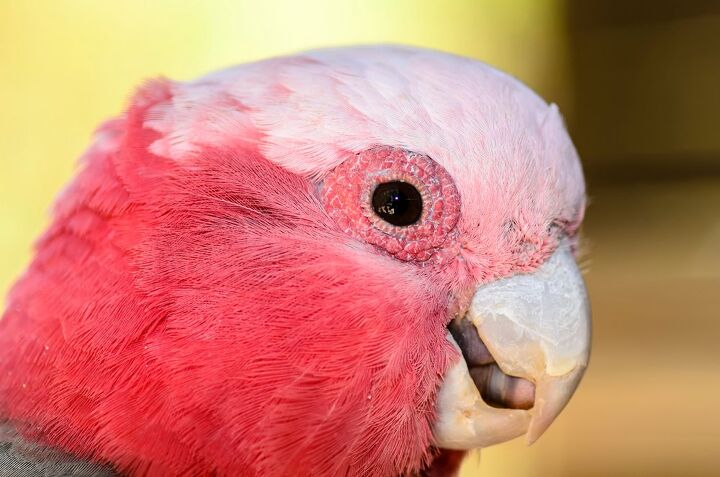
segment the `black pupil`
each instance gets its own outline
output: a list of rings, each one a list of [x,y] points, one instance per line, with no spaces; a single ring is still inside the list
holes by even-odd
[[[415,187],[408,183],[400,181],[391,181],[393,182],[382,183],[377,186],[373,193],[372,200],[372,205],[376,214],[384,220],[396,226],[406,226],[414,224],[420,219],[422,211],[422,198],[419,192]]]

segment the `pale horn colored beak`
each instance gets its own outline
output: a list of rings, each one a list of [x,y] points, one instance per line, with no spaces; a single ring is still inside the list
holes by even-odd
[[[459,346],[464,356],[447,373],[439,391],[437,407],[438,415],[434,430],[437,447],[452,449],[469,449],[489,446],[525,434],[530,444],[544,432],[566,405],[578,385],[588,363],[590,348],[590,311],[583,280],[569,247],[562,244],[538,270],[531,274],[517,275],[486,284],[477,289],[466,315],[451,322],[448,339]]]

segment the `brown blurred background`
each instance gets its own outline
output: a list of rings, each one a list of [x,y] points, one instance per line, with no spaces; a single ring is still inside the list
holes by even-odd
[[[29,260],[31,240],[46,226],[48,204],[72,174],[74,162],[87,144],[90,132],[101,120],[120,111],[130,90],[145,78],[161,74],[184,80],[231,64],[302,49],[346,44],[389,42],[427,46],[482,59],[517,76],[562,109],[585,166],[591,200],[585,228],[587,281],[594,310],[593,358],[586,378],[567,409],[539,442],[527,449],[521,439],[482,451],[481,459],[471,458],[464,467],[463,476],[681,476],[720,475],[720,292],[720,0],[653,1],[627,0],[463,0],[439,2],[417,0],[328,2],[319,0],[213,1],[127,0],[119,10],[116,3],[76,0],[24,2],[0,0],[0,289],[5,290]]]
[[[556,459],[540,459],[536,475],[679,475],[720,475],[720,418],[716,409],[720,394],[720,2],[701,0],[668,2],[583,0],[566,3],[568,66],[572,111],[567,113],[570,130],[585,165],[591,200],[585,230],[589,243],[589,268],[586,276],[594,312],[593,356],[587,377],[560,425],[567,428],[538,445],[537,453],[556,453]]]

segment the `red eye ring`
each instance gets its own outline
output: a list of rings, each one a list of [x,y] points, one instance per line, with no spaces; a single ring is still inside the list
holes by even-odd
[[[361,152],[348,159],[334,169],[326,178],[323,185],[322,198],[328,212],[345,232],[382,248],[400,260],[424,262],[437,255],[438,251],[455,242],[457,235],[455,229],[460,213],[460,197],[452,179],[444,168],[427,156],[400,148],[385,146],[379,146]],[[416,188],[422,197],[423,209],[418,222],[405,226],[396,226],[386,221],[375,212],[372,205],[373,193],[378,185],[394,181],[406,182]]]

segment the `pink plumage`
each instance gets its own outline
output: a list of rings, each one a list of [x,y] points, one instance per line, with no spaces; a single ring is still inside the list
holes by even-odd
[[[0,415],[15,422],[24,435],[132,475],[409,475],[426,469],[438,454],[433,442],[436,397],[442,376],[460,355],[446,339],[446,325],[468,302],[476,284],[537,269],[556,248],[562,236],[574,237],[582,219],[584,188],[578,159],[557,111],[514,80],[474,61],[428,51],[400,48],[361,48],[319,52],[242,66],[186,84],[157,79],[139,89],[125,114],[101,126],[76,178],[58,200],[52,224],[39,241],[33,263],[11,291],[0,327]],[[353,189],[381,162],[365,161],[353,175],[341,168],[361,156],[382,151],[395,156],[419,155],[434,164],[427,179],[429,199],[446,207],[424,223],[428,229],[406,239],[380,230],[381,239],[369,240],[372,223],[349,198],[333,201],[326,184]],[[386,240],[396,240],[400,249],[389,250]]]

